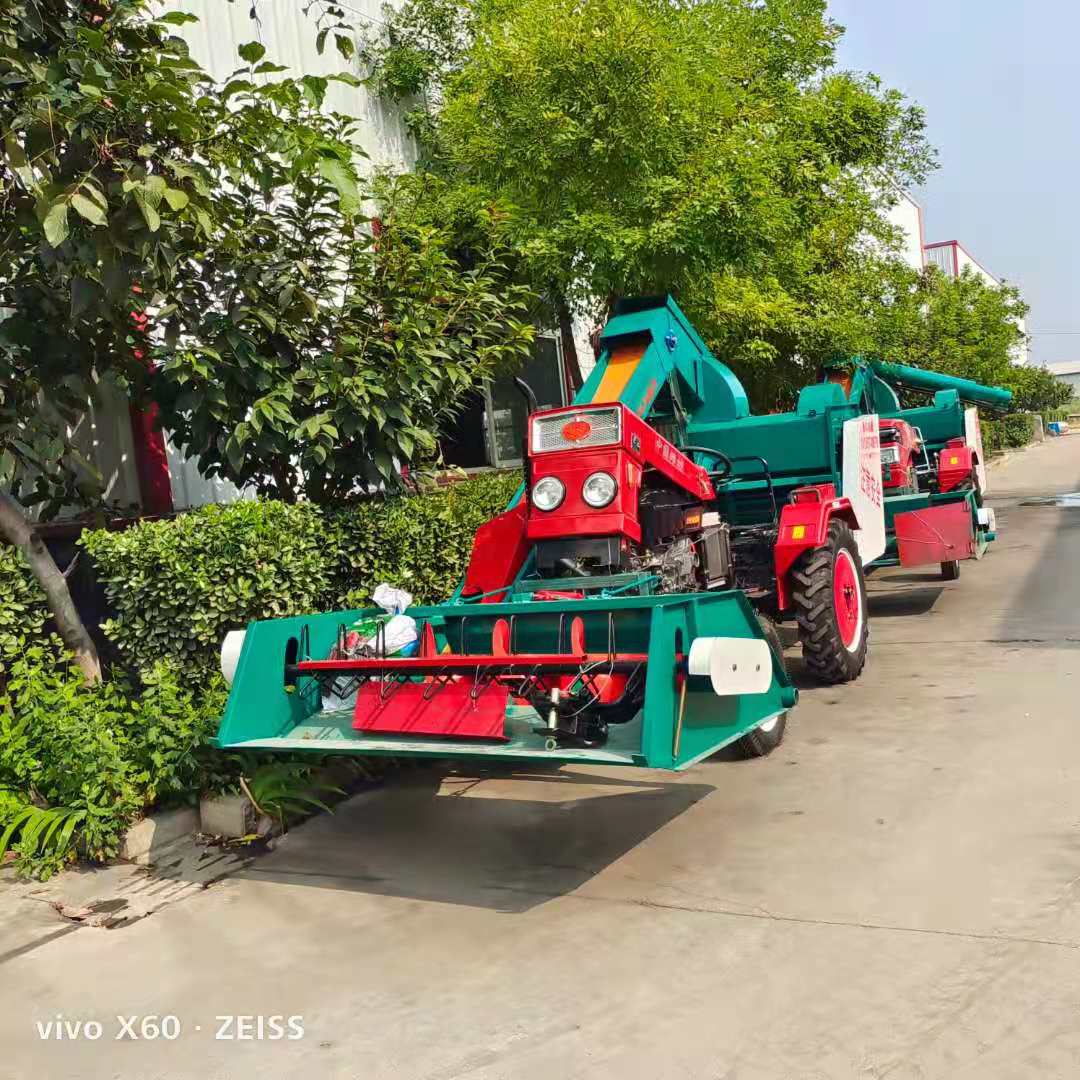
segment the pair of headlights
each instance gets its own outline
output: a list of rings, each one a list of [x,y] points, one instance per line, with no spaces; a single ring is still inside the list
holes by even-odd
[[[582,487],[582,498],[591,508],[600,509],[611,503],[617,492],[617,482],[608,472],[595,472],[587,477]],[[541,511],[553,511],[564,501],[566,490],[562,480],[552,476],[547,476],[537,481],[532,487],[531,498],[533,505]]]

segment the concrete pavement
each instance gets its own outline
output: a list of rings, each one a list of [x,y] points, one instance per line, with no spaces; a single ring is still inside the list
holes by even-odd
[[[1000,538],[985,561],[964,565],[960,582],[898,570],[872,578],[872,656],[864,677],[848,688],[806,688],[779,751],[760,761],[711,760],[683,775],[580,769],[487,777],[416,770],[294,831],[278,849],[243,873],[127,927],[49,935],[43,923],[0,969],[0,1075],[7,1077],[319,1077],[549,1080],[553,1077],[702,1078],[1072,1078],[1080,1072],[1080,512],[1025,502],[1038,496],[1080,490],[1080,438],[1067,437],[1014,456],[991,474]],[[216,1029],[236,1015],[302,1017],[303,1039],[217,1039]],[[175,1015],[183,1029],[177,1039],[114,1040],[118,1016]],[[102,1023],[100,1040],[40,1038],[35,1025],[57,1015]]]

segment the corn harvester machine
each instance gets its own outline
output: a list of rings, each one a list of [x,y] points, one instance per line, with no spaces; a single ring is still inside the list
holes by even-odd
[[[913,567],[939,564],[942,578],[957,579],[962,561],[981,558],[995,537],[996,521],[993,509],[983,504],[988,483],[978,410],[1001,414],[1011,406],[1012,394],[1007,390],[896,363],[872,360],[865,364],[856,362],[849,394],[863,399],[864,408],[879,415],[887,537],[887,549],[871,568],[894,565]],[[919,394],[930,399],[923,404],[902,409],[897,389],[909,399]]]
[[[349,628],[379,613],[366,609],[255,622],[228,637],[222,663],[232,688],[216,743],[228,749],[608,764],[680,770],[734,742],[745,755],[762,755],[778,744],[798,695],[785,670],[778,622],[799,638],[809,670],[828,683],[851,680],[863,669],[869,636],[863,566],[891,557],[877,408],[899,404],[882,375],[860,362],[843,376],[803,388],[794,413],[751,417],[745,391],[732,372],[715,359],[671,297],[624,301],[604,329],[597,363],[570,407],[529,411],[524,485],[507,510],[479,529],[463,582],[448,603],[408,609],[416,629],[415,652],[393,653],[378,634],[358,651]],[[936,491],[917,495],[935,506]]]

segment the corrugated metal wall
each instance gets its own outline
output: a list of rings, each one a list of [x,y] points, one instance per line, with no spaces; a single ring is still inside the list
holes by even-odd
[[[200,22],[186,24],[177,31],[188,43],[193,57],[216,79],[223,80],[240,65],[236,49],[245,42],[258,41],[266,47],[266,59],[287,66],[295,74],[329,75],[344,72],[361,75],[357,62],[344,61],[330,37],[321,56],[316,47],[317,27],[313,18],[304,15],[302,0],[259,0],[253,5],[247,2],[228,3],[223,0],[178,0],[168,6],[195,14]],[[401,109],[382,103],[365,89],[332,82],[327,93],[326,108],[360,119],[359,142],[374,166],[400,166],[412,163],[416,150],[401,121]],[[359,35],[366,30],[377,31],[382,24],[380,0],[351,0],[339,4],[354,21]],[[266,75],[268,81],[282,76]],[[253,7],[257,18],[249,17]]]
[[[950,277],[954,276],[954,260],[953,247],[949,245],[940,245],[925,248],[925,254],[927,265],[933,265]]]

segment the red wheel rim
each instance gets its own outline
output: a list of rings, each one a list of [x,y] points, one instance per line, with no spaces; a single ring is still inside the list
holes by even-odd
[[[837,553],[834,563],[834,608],[841,641],[845,648],[852,652],[857,647],[861,632],[862,610],[860,584],[856,567],[853,558],[847,550],[841,549]]]

